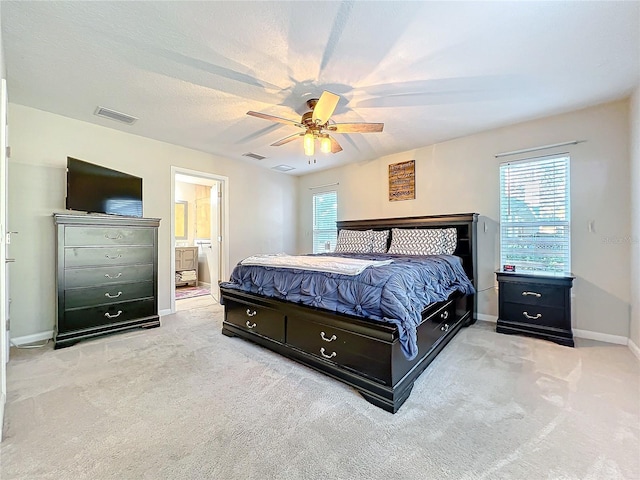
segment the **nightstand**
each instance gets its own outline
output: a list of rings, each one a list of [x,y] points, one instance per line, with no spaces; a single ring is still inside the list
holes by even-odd
[[[552,341],[559,344],[574,347],[571,325],[571,309],[570,292],[574,276],[570,274],[544,275],[522,273],[496,272],[499,289],[499,315],[496,329],[498,333],[526,335]]]

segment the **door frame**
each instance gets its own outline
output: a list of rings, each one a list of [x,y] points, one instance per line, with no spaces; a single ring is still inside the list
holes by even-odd
[[[8,99],[6,79],[2,77],[0,88],[0,277],[1,281],[0,294],[0,442],[2,438],[4,413],[7,395],[6,368],[9,357],[9,341],[7,329],[7,323],[9,316],[9,305],[10,301],[7,262],[7,242],[9,235],[7,224],[8,220],[8,159],[7,155],[8,133]]]
[[[176,313],[175,298],[175,275],[173,274],[175,262],[175,211],[174,207],[175,203],[175,189],[176,175],[182,175],[216,181],[220,184],[220,197],[222,217],[220,220],[221,225],[220,232],[221,240],[220,255],[220,278],[228,278],[229,274],[229,247],[228,243],[229,233],[229,178],[224,176],[207,172],[198,171],[176,166],[171,166],[171,213],[170,238],[171,252],[170,256],[171,274],[171,301],[170,303],[171,313]]]

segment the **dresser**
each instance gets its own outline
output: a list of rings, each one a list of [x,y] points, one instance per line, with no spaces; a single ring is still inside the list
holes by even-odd
[[[505,272],[496,272],[499,289],[499,315],[496,328],[498,333],[527,335],[555,342],[559,344],[573,347],[574,343],[571,322],[571,302],[570,293],[574,276],[570,274],[556,275],[540,275]]]
[[[176,286],[187,285],[191,285],[198,286],[198,246],[193,247],[175,247],[175,262]]]
[[[157,288],[158,233],[159,219],[122,217],[102,215],[54,214],[54,222],[56,227],[57,317],[54,339],[55,348],[66,347],[86,338],[141,327],[156,327],[160,325],[158,313]]]

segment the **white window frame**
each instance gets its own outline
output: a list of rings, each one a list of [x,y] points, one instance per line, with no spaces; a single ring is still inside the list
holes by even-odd
[[[500,163],[500,255],[501,269],[506,265],[514,265],[517,273],[565,274],[571,271],[571,223],[570,192],[570,156],[566,153],[557,154]],[[543,175],[547,176],[543,184],[541,180]]]
[[[314,193],[312,199],[312,213],[313,217],[312,221],[313,227],[312,249],[313,253],[323,253],[332,251],[335,249],[337,238],[337,229],[336,225],[337,217],[337,192],[336,190]],[[329,223],[325,218],[323,224],[318,224],[318,220],[317,216],[322,213],[317,207],[317,202],[325,199],[331,202],[331,196],[334,196],[333,211],[334,215],[329,218]],[[328,223],[332,224],[331,228],[328,227]]]

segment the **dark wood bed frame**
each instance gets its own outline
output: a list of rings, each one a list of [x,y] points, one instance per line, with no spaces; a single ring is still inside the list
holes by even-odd
[[[466,296],[454,294],[446,301],[430,305],[422,313],[422,321],[417,330],[419,355],[410,362],[402,353],[397,329],[394,325],[328,311],[228,288],[221,287],[221,295],[225,310],[222,333],[230,337],[239,336],[261,345],[339,380],[355,388],[367,401],[394,414],[409,396],[415,380],[461,328],[476,322],[477,300],[476,295]],[[464,269],[475,288],[477,283],[477,213],[336,222],[338,229],[383,230],[394,228],[457,228],[457,245],[455,254],[462,259]]]

